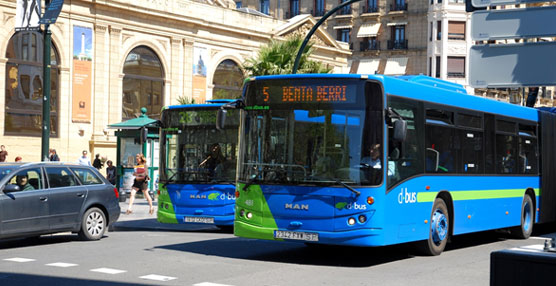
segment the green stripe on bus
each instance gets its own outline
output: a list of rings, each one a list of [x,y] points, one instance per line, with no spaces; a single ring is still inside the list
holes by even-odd
[[[469,200],[489,199],[512,198],[523,197],[525,191],[522,189],[502,189],[500,190],[490,190],[468,191],[454,191],[450,192],[451,196],[454,201]],[[417,194],[417,202],[433,202],[438,194],[437,192],[422,192]],[[534,189],[536,197],[540,195],[540,189]]]

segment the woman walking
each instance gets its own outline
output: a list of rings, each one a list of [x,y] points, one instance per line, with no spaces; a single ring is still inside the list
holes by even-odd
[[[153,214],[154,210],[152,199],[148,193],[148,183],[149,177],[147,171],[148,169],[146,164],[146,160],[143,154],[137,154],[136,159],[137,165],[133,167],[135,168],[133,175],[136,176],[135,177],[130,196],[129,206],[125,214],[132,214],[132,208],[136,193],[140,190],[143,192],[143,195],[147,200],[149,204],[149,214]]]

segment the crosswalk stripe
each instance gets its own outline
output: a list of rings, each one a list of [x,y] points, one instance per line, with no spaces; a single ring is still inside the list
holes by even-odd
[[[92,269],[89,271],[102,273],[109,274],[118,274],[123,273],[128,271],[124,270],[114,269],[108,268],[99,268],[95,269]]]
[[[208,282],[203,282],[201,283],[193,284],[193,286],[231,286],[233,285],[221,284],[214,283]]]
[[[18,262],[22,263],[27,262],[36,261],[35,259],[23,258],[16,257],[14,258],[2,259],[6,261]]]
[[[69,267],[78,266],[78,264],[66,263],[60,262],[56,262],[58,263],[54,263],[46,264],[46,266],[60,267],[65,268]]]
[[[138,277],[141,279],[151,280],[160,281],[168,281],[173,280],[178,278],[174,277],[171,277],[154,274],[149,274],[149,275]]]

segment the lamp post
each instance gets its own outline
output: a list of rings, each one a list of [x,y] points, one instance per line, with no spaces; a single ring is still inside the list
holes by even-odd
[[[356,2],[361,1],[362,0],[351,0],[344,2],[339,5],[328,12],[316,23],[306,36],[303,42],[298,51],[294,64],[292,71],[292,74],[296,74],[303,51],[308,43],[311,37],[322,23],[333,14],[340,9],[346,6]]]
[[[51,84],[51,32],[49,29],[49,24],[45,24],[43,34],[44,38],[43,57],[43,104],[42,117],[41,158],[42,161],[48,161],[49,150],[50,124],[50,106]],[[48,6],[50,4],[50,0],[45,0],[45,6]]]

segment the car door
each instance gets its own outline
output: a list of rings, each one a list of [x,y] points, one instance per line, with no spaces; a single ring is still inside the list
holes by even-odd
[[[85,186],[81,185],[73,173],[67,167],[61,166],[46,166],[45,170],[50,192],[49,200],[50,226],[51,230],[67,230],[75,228],[80,222],[80,212],[85,199],[87,195],[87,190]]]
[[[2,237],[9,237],[34,233],[48,232],[49,228],[49,191],[45,187],[41,169],[37,167],[16,172],[2,187],[2,192],[0,192],[0,216],[2,233]],[[11,185],[17,185],[18,177],[27,177],[27,186],[19,190],[10,192],[6,190],[6,186]]]

